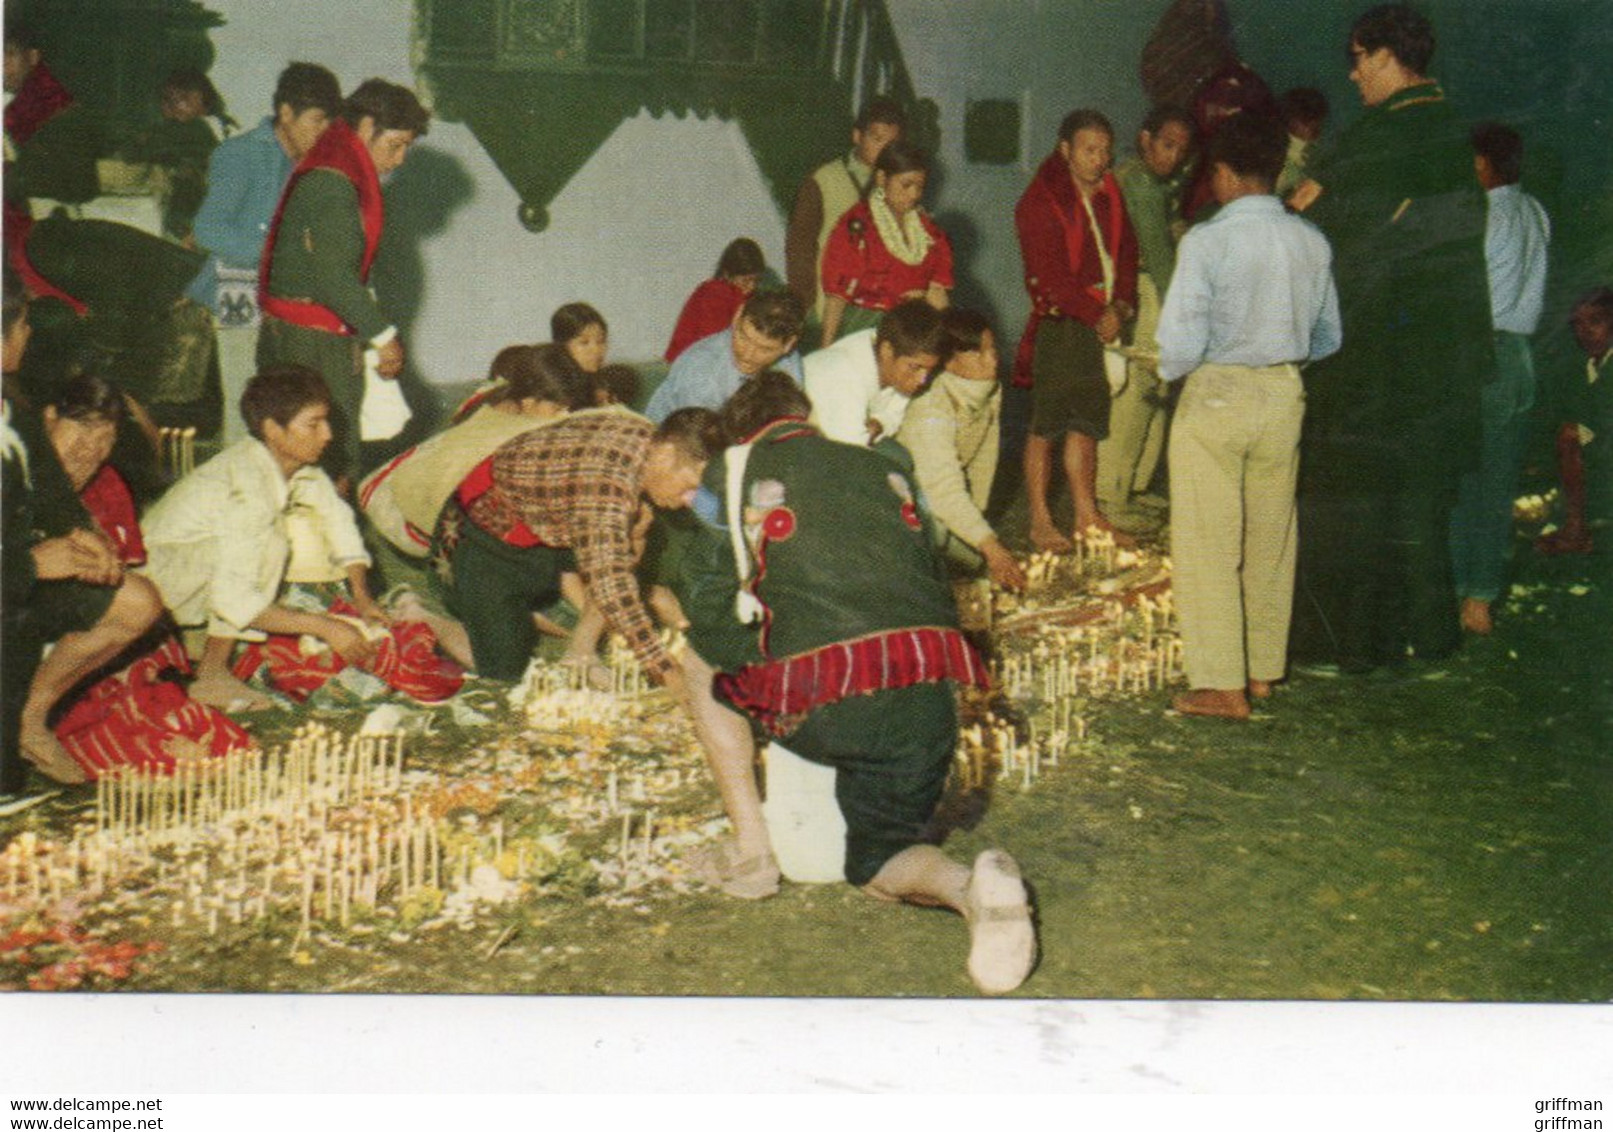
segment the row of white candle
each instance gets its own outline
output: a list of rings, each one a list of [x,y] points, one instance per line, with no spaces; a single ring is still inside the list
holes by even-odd
[[[1038,694],[1044,702],[1083,691],[1095,694],[1150,691],[1168,686],[1181,673],[1181,648],[1179,638],[1157,638],[1145,646],[1129,641],[1119,642],[1119,649],[1098,651],[1094,635],[1092,651],[1086,659],[1063,652],[1038,655],[1035,651],[1003,657],[992,665],[994,680],[1006,696],[1017,700]]]
[[[367,795],[401,789],[404,734],[341,736],[317,724],[308,724],[287,745],[268,752],[253,747],[208,760],[182,760],[169,767],[130,767],[99,777],[96,787],[96,830],[119,836],[136,830],[167,833],[183,838],[200,828],[216,826],[230,816],[282,805],[296,811],[315,801],[338,806]]]
[[[1045,735],[1038,734],[1034,721],[1027,721],[1027,738],[1021,741],[1015,724],[989,712],[983,720],[961,729],[955,758],[963,790],[984,788],[989,778],[1004,779],[1018,777],[1021,789],[1029,790],[1046,767],[1056,767],[1074,742],[1084,741],[1087,729],[1085,717],[1071,718],[1071,700],[1065,699],[1061,711],[1055,710],[1053,716],[1063,722]]]

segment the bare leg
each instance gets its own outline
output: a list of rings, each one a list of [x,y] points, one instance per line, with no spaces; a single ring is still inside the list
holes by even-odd
[[[972,870],[946,856],[934,845],[916,845],[900,852],[886,863],[863,890],[878,898],[952,908],[967,919],[972,937],[968,971],[978,987],[987,993],[1002,994],[1017,988],[1029,974],[1036,957],[1035,931],[1030,916],[1029,898],[1014,860],[1001,850],[987,850],[977,857]]]
[[[1072,549],[1072,543],[1057,528],[1050,513],[1049,492],[1052,475],[1053,448],[1051,443],[1047,438],[1031,434],[1026,440],[1023,459],[1025,483],[1028,497],[1031,541],[1037,549],[1061,552]]]
[[[714,671],[690,649],[684,649],[682,662],[689,689],[689,702],[696,732],[704,750],[726,812],[734,828],[739,858],[743,860],[771,853],[771,843],[761,806],[761,800],[756,778],[756,750],[749,722],[740,714],[718,702],[710,689]]]
[[[45,722],[51,709],[76,684],[106,664],[150,628],[163,611],[162,599],[152,583],[138,575],[126,575],[103,617],[88,630],[65,634],[41,663],[30,686],[29,695],[19,715],[19,743],[23,754],[48,776],[65,783],[85,782],[87,776],[63,749]]]
[[[1096,483],[1098,442],[1094,438],[1072,430],[1066,436],[1063,452],[1065,470],[1075,507],[1075,529],[1078,533],[1094,528],[1114,534],[1116,546],[1135,546],[1135,540],[1116,529],[1102,513],[1097,502]]]
[[[234,676],[229,669],[229,660],[237,641],[231,638],[207,636],[202,655],[197,664],[197,676],[190,689],[190,696],[197,701],[227,712],[262,710],[274,706],[272,701]]]
[[[1461,601],[1460,610],[1460,620],[1464,630],[1477,635],[1487,635],[1493,632],[1493,621],[1490,601],[1465,596]]]
[[[687,689],[686,701],[723,804],[735,832],[733,837],[702,847],[687,857],[694,877],[732,897],[755,900],[773,896],[779,889],[780,873],[762,811],[755,770],[756,752],[749,724],[743,716],[717,702],[710,687],[714,671],[691,650],[683,650],[682,677]]]
[[[1592,552],[1593,544],[1586,519],[1586,486],[1582,447],[1576,425],[1569,423],[1560,427],[1557,438],[1557,452],[1564,507],[1564,524],[1558,531],[1537,540],[1536,547],[1545,554],[1580,554]]]
[[[663,626],[679,630],[686,629],[689,623],[674,592],[668,586],[658,584],[651,586],[646,602]]]

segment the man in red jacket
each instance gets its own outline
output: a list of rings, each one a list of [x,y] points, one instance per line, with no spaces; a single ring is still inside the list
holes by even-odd
[[[1063,439],[1063,460],[1075,507],[1075,532],[1114,529],[1098,508],[1095,484],[1097,443],[1108,435],[1111,393],[1105,374],[1104,347],[1119,345],[1122,329],[1136,314],[1138,247],[1117,183],[1110,172],[1114,132],[1105,115],[1093,110],[1074,110],[1062,121],[1057,148],[1045,159],[1016,207],[1015,218],[1032,310],[1016,358],[1015,383],[1033,388],[1033,414],[1024,459],[1033,543],[1040,549],[1066,551],[1073,544],[1053,523],[1048,500],[1054,441]]]

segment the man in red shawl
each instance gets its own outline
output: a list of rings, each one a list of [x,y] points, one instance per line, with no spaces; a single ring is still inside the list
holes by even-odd
[[[1120,345],[1122,326],[1136,316],[1138,247],[1111,165],[1114,131],[1106,116],[1093,110],[1074,110],[1062,121],[1057,148],[1046,158],[1015,208],[1015,219],[1032,308],[1016,359],[1014,383],[1033,388],[1033,412],[1024,461],[1033,542],[1038,549],[1064,551],[1073,544],[1053,523],[1048,500],[1054,441],[1062,441],[1064,466],[1074,503],[1076,534],[1092,529],[1115,530],[1098,508],[1095,485],[1097,444],[1108,436],[1111,390],[1106,376],[1105,347]]]
[[[288,181],[269,233],[260,273],[260,307],[264,317],[257,355],[259,369],[291,362],[317,369],[331,391],[336,439],[325,462],[333,478],[352,477],[359,471],[360,425],[366,390],[366,363],[382,381],[396,380],[404,365],[404,350],[394,321],[382,310],[368,284],[384,224],[381,179],[402,165],[413,142],[426,132],[429,116],[411,90],[372,78],[351,93],[336,120],[303,159]],[[400,430],[407,413],[401,418],[377,422],[367,439],[388,439]]]

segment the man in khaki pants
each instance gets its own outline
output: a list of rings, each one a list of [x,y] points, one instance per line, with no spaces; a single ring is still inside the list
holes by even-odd
[[[1139,356],[1127,363],[1127,385],[1112,397],[1109,435],[1098,444],[1096,489],[1100,510],[1116,525],[1131,532],[1157,529],[1163,518],[1163,499],[1146,493],[1164,450],[1166,428],[1165,387],[1157,373],[1155,336],[1163,297],[1167,294],[1175,262],[1177,241],[1186,225],[1180,220],[1181,168],[1191,148],[1194,126],[1191,113],[1181,108],[1160,105],[1147,115],[1137,135],[1137,154],[1118,164],[1114,172],[1137,238],[1139,253],[1137,316],[1131,338]]]
[[[1287,213],[1271,191],[1283,164],[1288,141],[1280,121],[1245,113],[1228,121],[1211,141],[1207,156],[1220,212],[1185,236],[1159,325],[1160,375],[1166,382],[1186,378],[1169,445],[1173,511],[1174,587],[1191,690],[1174,698],[1177,711],[1241,720],[1250,716],[1249,696],[1262,698],[1284,674],[1297,546],[1295,495],[1304,395],[1296,363],[1328,356],[1342,344],[1329,243],[1312,224]]]

